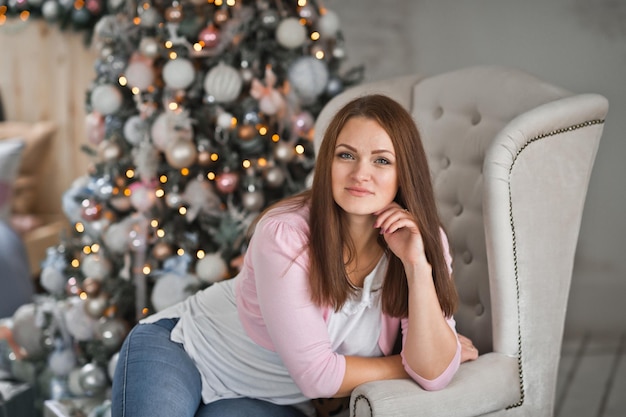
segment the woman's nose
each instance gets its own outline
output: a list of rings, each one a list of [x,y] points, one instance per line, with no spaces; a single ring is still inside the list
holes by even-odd
[[[358,161],[354,166],[352,173],[353,178],[354,178],[360,181],[368,180],[370,179],[372,174],[371,175],[370,167],[365,163],[361,161]]]

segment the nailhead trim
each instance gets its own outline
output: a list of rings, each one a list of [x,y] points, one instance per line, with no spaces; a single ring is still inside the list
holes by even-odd
[[[515,224],[513,216],[511,180],[512,171],[516,161],[520,155],[530,144],[542,139],[563,133],[576,130],[590,126],[604,123],[605,119],[595,119],[578,124],[563,128],[539,135],[531,139],[522,146],[517,153],[509,170],[509,211],[510,223],[512,231],[513,246],[514,268],[518,314],[518,367],[520,390],[520,400],[505,409],[509,409],[522,406],[524,402],[525,398],[524,376],[522,362],[522,343],[520,319],[519,311],[520,295],[516,238],[515,229]]]
[[[356,417],[356,409],[357,403],[361,400],[363,400],[367,402],[368,407],[370,411],[370,415],[373,415],[373,412],[371,404],[369,400],[365,395],[361,394],[359,394],[354,400],[352,410],[352,415]]]

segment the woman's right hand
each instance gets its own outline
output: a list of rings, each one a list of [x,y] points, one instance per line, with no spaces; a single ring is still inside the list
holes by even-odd
[[[477,359],[479,353],[476,347],[475,347],[470,339],[460,334],[458,334],[459,341],[461,345],[461,363],[468,361]]]

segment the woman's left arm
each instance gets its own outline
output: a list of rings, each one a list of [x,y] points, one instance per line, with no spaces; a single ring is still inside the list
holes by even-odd
[[[388,246],[403,263],[408,283],[409,311],[408,318],[403,320],[403,345],[402,356],[406,372],[426,389],[433,390],[445,387],[458,368],[461,357],[461,347],[454,326],[453,318],[446,319],[440,306],[433,280],[432,269],[426,257],[420,230],[411,214],[396,204],[392,204],[377,214],[375,226],[380,228]],[[447,241],[443,242],[447,252]]]

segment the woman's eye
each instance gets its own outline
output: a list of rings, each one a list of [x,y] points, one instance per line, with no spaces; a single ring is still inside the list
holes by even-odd
[[[344,159],[354,159],[354,158],[350,153],[344,152],[340,152],[338,155],[339,158]]]
[[[392,163],[387,159],[385,158],[379,158],[375,160],[375,163],[384,165],[388,165]]]

